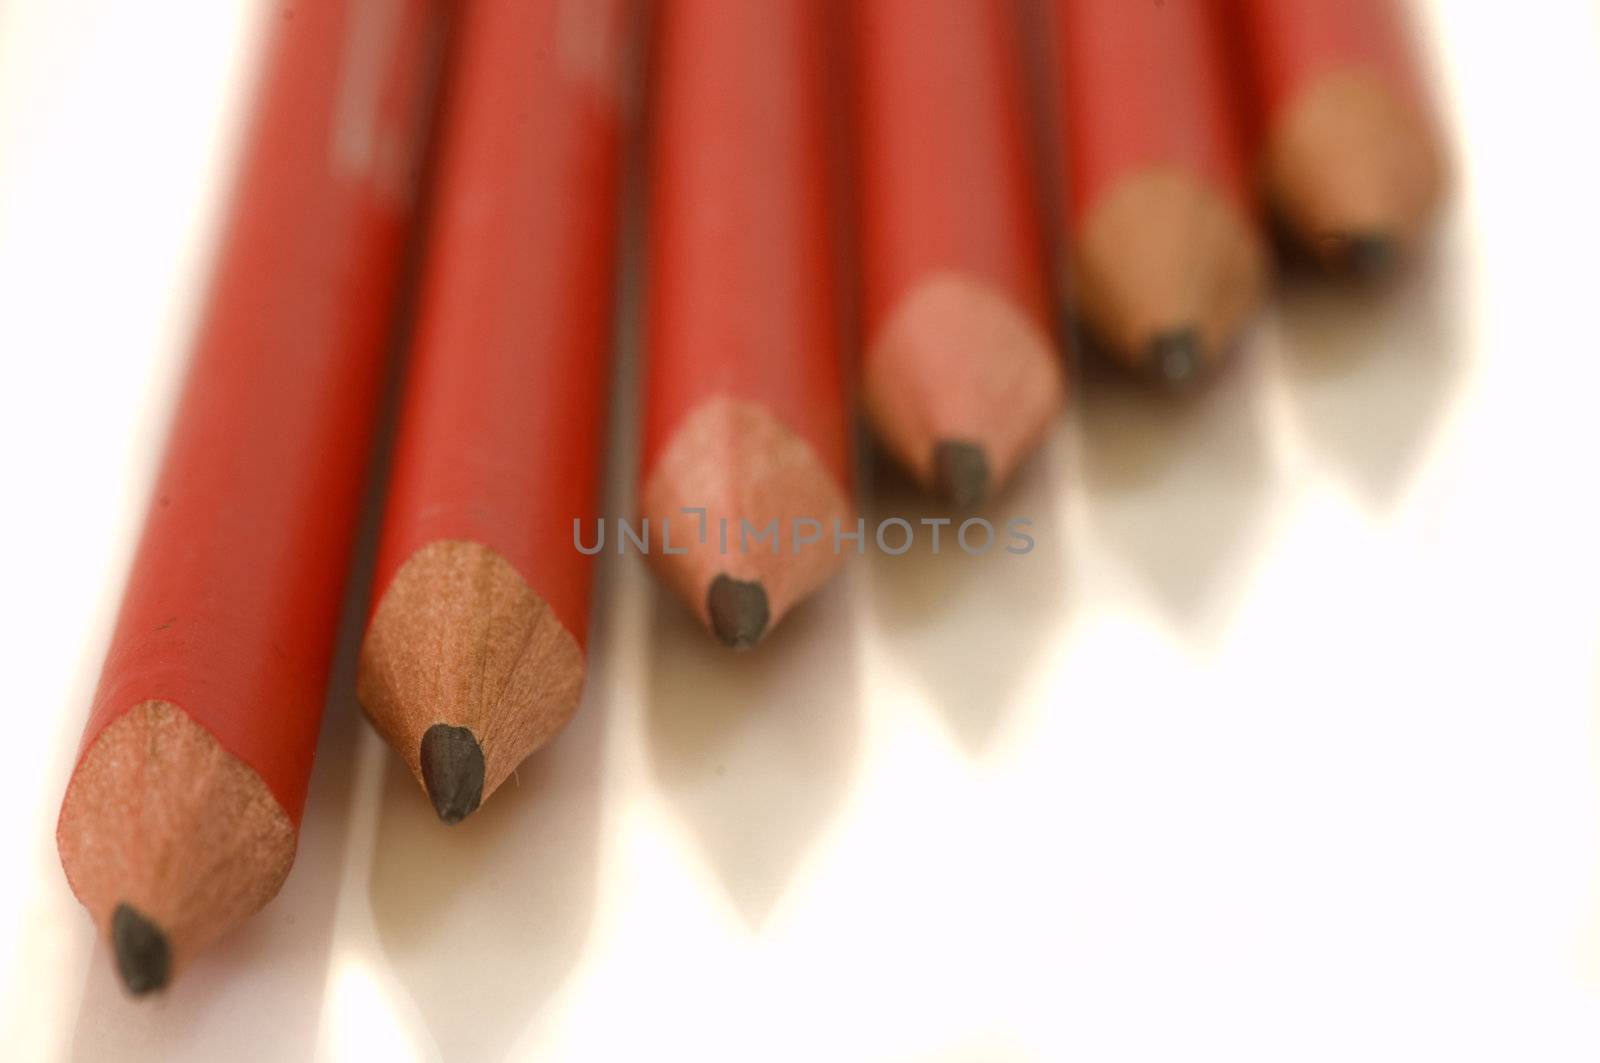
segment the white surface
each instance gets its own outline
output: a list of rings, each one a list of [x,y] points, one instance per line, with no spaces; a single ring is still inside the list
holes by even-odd
[[[655,589],[636,557],[605,564],[587,703],[574,726],[465,826],[447,831],[354,710],[346,655],[326,724],[297,866],[282,896],[154,1003],[128,1003],[58,869],[52,827],[136,534],[194,308],[254,5],[204,0],[12,0],[0,8],[0,537],[7,566],[0,636],[14,730],[0,784],[0,956],[7,1058],[401,1058],[595,1060],[1591,1060],[1600,1057],[1600,769],[1598,744],[1600,349],[1594,324],[1600,154],[1588,118],[1600,96],[1600,35],[1590,3],[1444,4],[1427,13],[1460,169],[1455,204],[1431,260],[1390,294],[1363,297],[1294,283],[1256,330],[1239,367],[1194,402],[1164,403],[1097,379],[1080,390],[1072,416],[994,512],[1035,517],[1040,548],[1031,556],[866,558],[755,654],[720,654]],[[877,508],[915,518],[925,511],[892,490]]]

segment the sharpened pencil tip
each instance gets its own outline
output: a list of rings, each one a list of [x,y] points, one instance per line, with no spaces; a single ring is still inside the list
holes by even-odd
[[[1378,278],[1391,271],[1398,259],[1395,241],[1381,233],[1357,233],[1345,237],[1341,242],[1344,249],[1343,258],[1352,274],[1362,278]]]
[[[953,440],[942,440],[935,444],[933,466],[935,483],[946,500],[958,509],[970,509],[980,504],[987,494],[989,476],[987,458],[982,448],[975,443]]]
[[[1181,387],[1190,383],[1197,377],[1201,364],[1201,341],[1195,329],[1186,328],[1159,334],[1151,340],[1148,349],[1149,364],[1156,376],[1169,386]]]
[[[119,974],[127,990],[134,996],[141,996],[166,987],[170,973],[170,951],[166,936],[158,927],[126,903],[119,903],[113,912],[111,934]]]
[[[717,638],[736,651],[746,649],[758,643],[765,632],[769,619],[769,605],[765,591],[759,582],[737,580],[722,573],[713,580],[708,592],[708,611],[713,631]]]
[[[440,723],[432,725],[425,733],[421,742],[421,765],[424,784],[430,799],[441,821],[447,824],[458,823],[479,807],[485,775],[485,763],[481,747],[470,729]]]

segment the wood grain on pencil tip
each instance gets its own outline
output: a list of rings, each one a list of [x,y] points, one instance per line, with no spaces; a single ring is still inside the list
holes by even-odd
[[[732,649],[747,649],[759,642],[787,611],[826,582],[843,561],[831,541],[836,524],[849,530],[851,507],[837,474],[823,465],[812,448],[761,405],[718,397],[705,401],[674,434],[643,486],[640,509],[652,530],[651,558],[658,574],[697,614],[713,635]],[[794,549],[794,528],[815,522],[818,539]],[[685,511],[704,509],[707,533],[699,536],[699,518]]]
[[[401,755],[423,787],[442,822],[456,823],[475,810],[532,750],[544,744],[564,723],[577,705],[584,677],[583,651],[577,639],[504,557],[480,543],[436,540],[412,555],[390,582],[367,629],[358,672],[358,698],[377,729]]]
[[[925,488],[966,510],[1000,488],[1053,423],[1064,401],[1065,377],[1052,336],[1035,159],[1031,150],[1019,20],[1013,5],[995,0],[863,0],[853,5],[858,63],[865,342],[861,392],[867,414],[886,449]]]
[[[177,968],[234,924],[256,911],[279,890],[294,857],[296,831],[287,814],[256,773],[176,704],[150,700],[123,715],[99,736],[75,771],[63,802],[57,835],[63,865],[75,894],[109,935],[123,984],[136,996],[164,988]]]
[[[973,508],[1002,484],[1051,427],[1064,402],[1065,382],[1061,364],[1039,310],[1029,309],[1013,292],[970,275],[933,274],[910,287],[877,324],[862,367],[862,399],[877,434],[890,452],[919,482],[959,508]]]
[[[1213,0],[1174,0],[1160,5],[1119,0],[1058,0],[1052,5],[1057,127],[1068,160],[1070,297],[1087,330],[1121,362],[1170,385],[1187,385],[1223,357],[1263,295],[1267,257],[1246,178],[1245,151]]]

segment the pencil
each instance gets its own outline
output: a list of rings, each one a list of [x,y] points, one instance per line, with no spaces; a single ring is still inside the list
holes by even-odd
[[[1001,485],[1047,431],[1063,404],[1064,376],[1051,334],[1035,160],[1030,152],[1019,23],[1014,5],[1004,0],[857,0],[857,14],[865,347],[861,382],[865,409],[883,445],[924,488],[938,492],[959,508],[972,507]]]
[[[411,768],[443,822],[456,823],[479,806],[526,756],[547,741],[575,711],[581,691],[593,558],[574,549],[573,523],[597,514],[612,303],[625,0],[478,0],[464,9],[442,124],[417,332],[402,407],[379,554],[375,603],[359,661],[358,694],[373,723]]]
[[[1238,0],[1249,51],[1261,138],[1260,166],[1267,197],[1301,243],[1323,264],[1363,274],[1381,273],[1415,247],[1440,199],[1445,161],[1423,98],[1400,12],[1387,0]]]
[[[825,66],[833,23],[827,6],[813,0],[674,0],[661,6],[656,44],[646,389],[640,514],[651,526],[651,559],[659,575],[725,645],[748,648],[841,565],[835,530],[848,534],[848,446],[830,179]]]
[[[1226,74],[1211,0],[1055,0],[1052,10],[1057,110],[1068,161],[1070,293],[1085,330],[1125,364],[1173,385],[1186,383],[1220,360],[1262,295],[1266,257],[1248,193],[1233,88]]]
[[[56,838],[68,882],[112,944],[121,981],[135,995],[161,988],[201,948],[271,899],[289,870],[306,793],[375,414],[425,118],[435,21],[431,3],[330,2],[294,5],[293,18],[277,18],[254,118],[196,347],[76,764],[64,797]]]

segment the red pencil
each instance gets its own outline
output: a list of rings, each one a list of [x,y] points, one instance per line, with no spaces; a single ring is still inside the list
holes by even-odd
[[[829,194],[826,74],[831,10],[816,0],[672,0],[659,8],[650,209],[649,329],[641,508],[651,527],[651,556],[658,572],[726,645],[747,648],[838,568],[848,533],[848,442],[840,345],[832,203]]]
[[[592,559],[574,548],[572,523],[597,514],[611,321],[625,0],[478,0],[465,8],[443,125],[418,329],[404,399],[379,557],[375,602],[361,657],[358,693],[372,721],[411,767],[444,822],[454,823],[475,809],[527,755],[550,738],[575,711],[582,687]]]
[[[1183,383],[1220,358],[1261,297],[1266,258],[1248,191],[1232,87],[1226,75],[1213,0],[1058,0],[1051,6],[1060,134],[1068,159],[1072,299],[1089,331],[1122,361],[1171,383]]]
[[[1432,128],[1399,11],[1386,0],[1237,0],[1251,59],[1260,127],[1262,176],[1271,202],[1304,244],[1324,263],[1367,273],[1381,271],[1417,243],[1440,198],[1444,167],[1443,153]]]
[[[1051,335],[1035,161],[1030,152],[1017,9],[1005,0],[857,0],[855,6],[860,63],[860,135],[866,351],[862,373],[864,403],[881,441],[924,487],[938,490],[958,506],[972,506],[1004,481],[1050,427],[1063,402],[1064,377]]]
[[[112,943],[123,982],[135,995],[159,988],[203,946],[270,900],[289,870],[305,798],[378,398],[424,120],[437,10],[422,0],[327,0],[282,5],[264,81],[197,347],[58,826],[58,847],[71,887]]]

